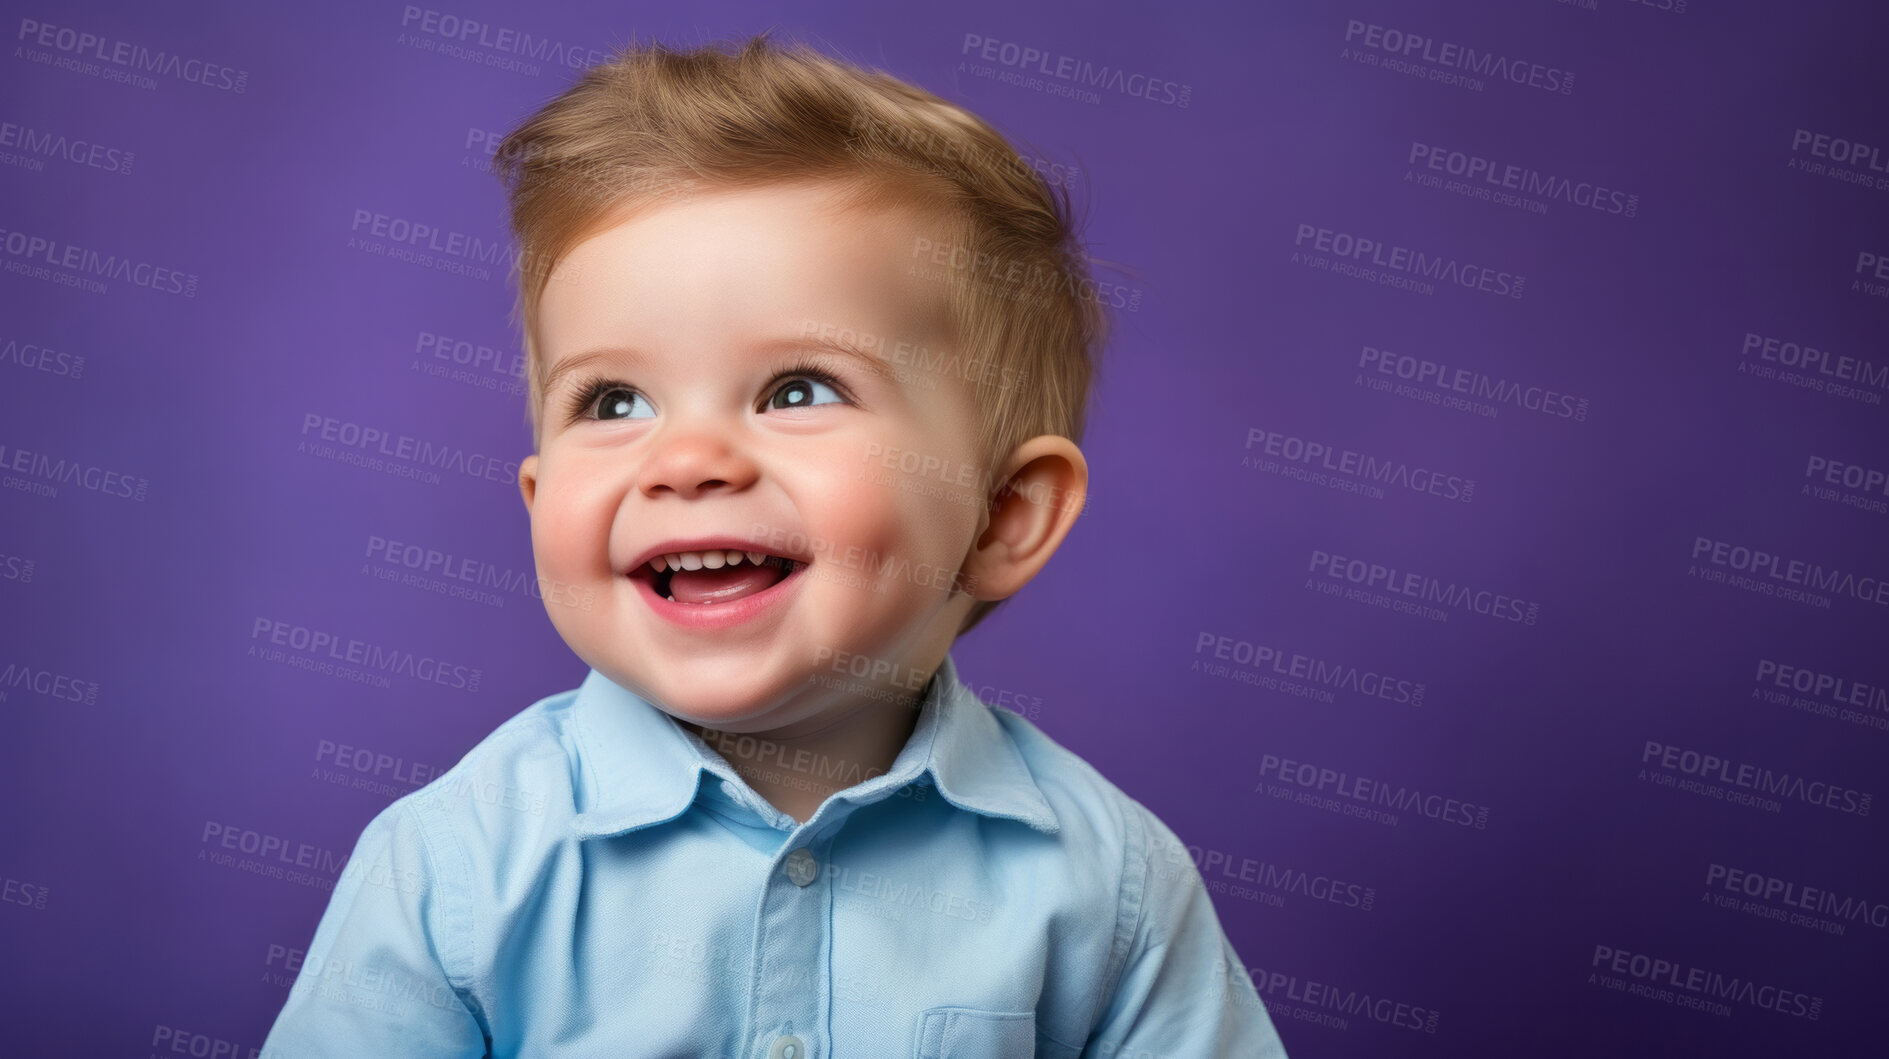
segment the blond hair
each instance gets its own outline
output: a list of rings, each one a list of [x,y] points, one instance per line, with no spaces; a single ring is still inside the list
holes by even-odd
[[[943,218],[942,239],[914,248],[914,265],[928,270],[945,257],[945,297],[961,374],[976,386],[980,468],[991,477],[1020,443],[1039,434],[1057,434],[1079,443],[1107,322],[1062,184],[1045,181],[991,125],[961,107],[879,71],[855,67],[799,45],[774,46],[763,33],[729,50],[718,44],[680,51],[660,43],[625,49],[594,67],[509,134],[498,147],[494,166],[506,188],[518,251],[516,324],[521,322],[528,363],[528,409],[535,449],[541,439],[546,368],[536,340],[537,304],[558,263],[579,243],[637,210],[698,190],[734,189],[797,181],[831,181],[847,193],[847,206],[911,205]],[[979,601],[958,632],[967,632],[1000,603]],[[994,483],[986,476],[984,503],[994,500]]]

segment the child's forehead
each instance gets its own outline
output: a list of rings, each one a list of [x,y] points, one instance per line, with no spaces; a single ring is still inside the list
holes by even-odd
[[[568,256],[569,269],[546,285],[539,303],[539,331],[547,361],[638,331],[654,331],[724,344],[772,341],[781,337],[824,336],[843,346],[939,341],[948,315],[947,291],[932,269],[919,267],[943,234],[925,211],[892,203],[861,205],[826,187],[773,186],[731,190],[624,216],[586,237]]]

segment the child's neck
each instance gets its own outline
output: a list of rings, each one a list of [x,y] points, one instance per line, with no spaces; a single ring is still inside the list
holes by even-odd
[[[709,729],[690,722],[682,722],[725,758],[735,773],[769,803],[798,822],[805,823],[832,794],[888,772],[916,726],[922,697],[915,694],[909,703],[867,702],[816,729],[796,734],[773,732],[742,734]]]

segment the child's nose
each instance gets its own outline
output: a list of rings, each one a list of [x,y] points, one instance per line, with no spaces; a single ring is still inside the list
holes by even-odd
[[[758,466],[749,454],[713,426],[702,426],[683,430],[656,440],[656,446],[639,473],[638,490],[650,496],[666,493],[692,498],[713,491],[737,491],[752,485],[758,476]]]

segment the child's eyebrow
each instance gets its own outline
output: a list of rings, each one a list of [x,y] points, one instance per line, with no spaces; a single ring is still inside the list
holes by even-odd
[[[889,380],[896,378],[891,366],[885,359],[841,336],[826,337],[814,336],[794,336],[779,338],[763,342],[755,347],[757,352],[770,355],[801,352],[811,348],[829,350],[857,360],[862,369],[876,376]]]
[[[752,347],[757,353],[769,355],[800,352],[810,349],[821,349],[845,355],[858,361],[862,369],[880,378],[895,380],[896,376],[891,367],[883,358],[841,337],[799,336],[784,336],[758,343]],[[554,393],[559,383],[572,372],[589,364],[602,360],[616,360],[635,365],[645,365],[651,357],[645,351],[632,347],[600,347],[575,354],[563,359],[547,374],[542,389],[546,395]]]

